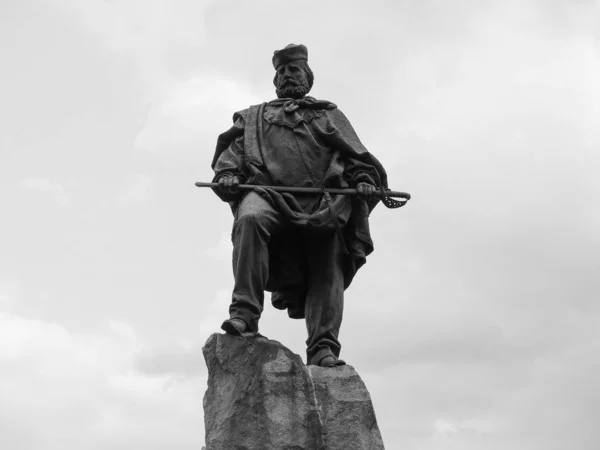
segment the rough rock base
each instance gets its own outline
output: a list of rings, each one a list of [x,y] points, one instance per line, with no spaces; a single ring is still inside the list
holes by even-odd
[[[304,365],[300,357],[278,342],[260,336],[249,339],[214,333],[206,342],[203,351],[209,373],[208,386],[204,399],[206,439],[206,450],[379,450],[384,448],[369,393],[355,370],[349,365],[332,368],[324,368]]]

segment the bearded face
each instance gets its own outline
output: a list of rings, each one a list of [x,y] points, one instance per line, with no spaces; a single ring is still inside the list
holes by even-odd
[[[297,62],[291,62],[277,68],[276,83],[276,93],[278,98],[287,98],[300,99],[307,95],[310,90],[310,85],[307,72],[301,64]]]

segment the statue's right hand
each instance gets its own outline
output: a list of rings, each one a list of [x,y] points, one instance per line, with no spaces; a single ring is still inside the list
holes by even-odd
[[[239,191],[239,186],[240,182],[238,176],[226,176],[218,179],[219,189],[220,191],[226,194],[237,194]]]

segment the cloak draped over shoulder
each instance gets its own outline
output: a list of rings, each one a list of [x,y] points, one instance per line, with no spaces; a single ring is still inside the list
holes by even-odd
[[[347,118],[333,103],[306,97],[300,100],[284,98],[254,106],[234,114],[232,127],[218,137],[212,167],[215,173],[214,183],[224,176],[237,175],[242,183],[261,186],[271,185],[328,188],[355,187],[360,181],[387,188],[387,175],[381,163],[363,146]],[[272,302],[276,308],[287,309],[291,318],[304,318],[304,300],[306,285],[302,267],[302,244],[296,237],[304,232],[333,232],[332,238],[343,238],[346,251],[343,264],[344,288],[348,287],[359,268],[366,262],[366,258],[373,250],[368,221],[369,214],[379,201],[376,197],[366,201],[357,197],[324,194],[307,196],[277,192],[263,187],[254,190],[264,198],[294,226],[272,238],[269,247],[270,271],[267,290],[272,292]],[[213,189],[222,200],[229,202],[235,217],[242,194],[229,195]]]

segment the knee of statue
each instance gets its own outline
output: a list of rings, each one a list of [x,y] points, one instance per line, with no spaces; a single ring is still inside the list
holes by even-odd
[[[241,228],[246,228],[250,227],[251,228],[260,227],[266,219],[265,215],[258,211],[248,211],[238,216],[235,222],[235,227],[238,228],[243,227]]]

